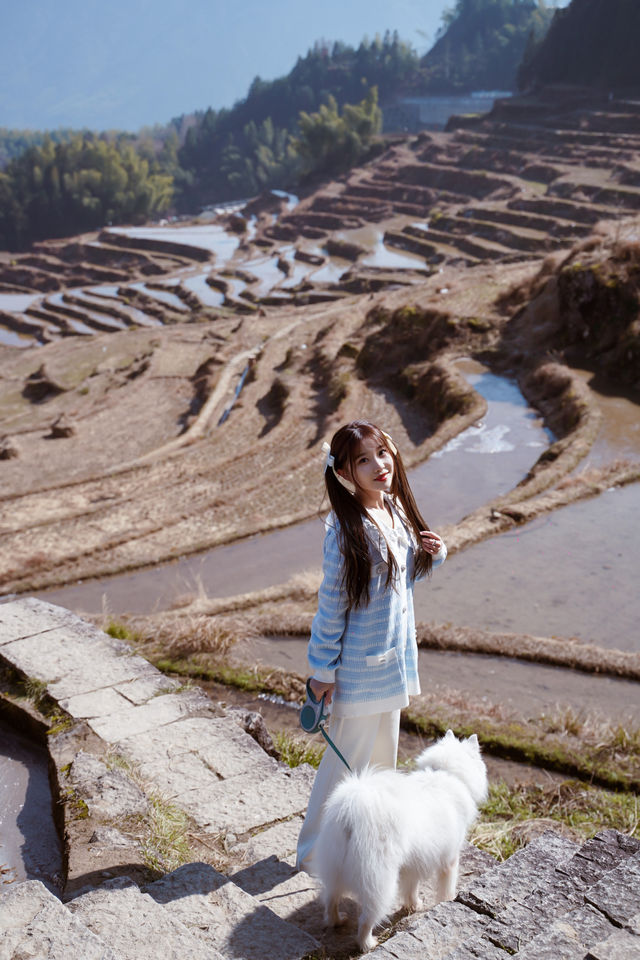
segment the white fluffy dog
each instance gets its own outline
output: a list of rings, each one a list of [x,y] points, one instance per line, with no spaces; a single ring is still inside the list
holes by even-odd
[[[371,950],[378,942],[372,935],[373,928],[392,912],[398,902],[411,910],[419,907],[418,882],[436,874],[437,902],[455,897],[459,857],[467,832],[487,794],[487,775],[476,735],[459,741],[449,729],[445,736],[417,757],[418,770],[407,774],[391,770],[365,768],[362,772],[349,775],[334,789],[325,806],[321,828],[314,855],[318,874],[322,882],[326,923],[334,925],[344,922],[338,908],[341,895],[351,894],[358,900],[361,909],[357,937],[361,950]]]

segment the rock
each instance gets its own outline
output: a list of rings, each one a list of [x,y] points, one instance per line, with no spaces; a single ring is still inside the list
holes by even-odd
[[[39,881],[34,880],[13,885],[0,890],[0,960],[73,960],[78,957],[84,960],[122,960],[117,953],[100,938],[92,932],[78,919]]]
[[[624,863],[628,857],[637,854],[640,850],[640,842],[632,837],[628,837],[613,830],[606,830],[600,832],[594,837],[584,843],[573,858],[558,867],[559,872],[567,876],[580,888],[584,888],[596,882],[608,871],[614,870],[618,866]]]
[[[109,770],[103,761],[81,750],[71,765],[69,776],[76,793],[85,801],[91,815],[97,814],[107,819],[116,819],[145,813],[148,807],[148,800],[143,791],[122,772],[118,770]]]
[[[469,885],[458,894],[458,900],[476,911],[495,917],[506,905],[515,901],[521,902],[531,891],[531,875],[536,875],[536,885],[542,885],[553,872],[558,864],[570,859],[577,849],[577,844],[549,831],[531,842],[528,846],[512,855],[499,870],[492,869]]]
[[[234,706],[226,708],[226,714],[232,717],[242,728],[247,733],[258,743],[267,754],[278,759],[279,754],[274,745],[271,737],[261,714],[255,711],[251,711],[243,708]]]
[[[640,937],[625,930],[620,930],[615,932],[606,940],[592,947],[586,955],[585,960],[637,960],[640,956]]]
[[[4,644],[34,636],[49,631],[58,626],[67,626],[71,630],[80,619],[66,609],[32,597],[27,597],[0,605],[0,646]],[[31,676],[39,676],[34,663],[31,668],[23,671]]]
[[[233,853],[241,853],[245,864],[255,864],[270,857],[276,856],[282,858],[288,857],[296,851],[298,837],[303,821],[303,817],[294,817],[290,820],[285,820],[251,836],[248,841],[233,848]],[[227,834],[227,844],[231,839]],[[245,885],[241,884],[244,889],[248,889]]]
[[[49,437],[54,438],[69,438],[77,433],[76,427],[65,414],[61,414],[51,425]]]
[[[210,702],[198,687],[181,693],[169,693],[154,698],[140,705],[130,705],[124,709],[106,716],[102,716],[89,719],[89,724],[102,740],[113,743],[141,735],[158,728],[163,728],[191,715],[209,711]]]
[[[519,960],[557,960],[561,957],[565,960],[583,960],[589,944],[592,944],[606,938],[613,931],[613,927],[603,915],[589,906],[584,906],[558,917],[550,926],[547,919],[547,928],[518,951]],[[545,926],[544,917],[541,926]]]
[[[149,662],[131,652],[131,648],[65,610],[31,600],[14,602],[0,606],[0,644],[15,667],[31,677],[47,678],[47,692],[58,701],[78,695],[95,692],[98,684],[100,689],[151,676],[157,676],[158,672]],[[33,612],[25,610],[27,603],[36,607]],[[47,618],[47,613],[51,608],[56,612]],[[8,626],[5,632],[5,617]]]
[[[104,716],[120,711],[130,706],[129,701],[112,688],[105,689],[68,698],[64,698],[59,701],[61,706],[68,714],[77,719],[86,719]]]
[[[3,437],[0,441],[0,460],[6,460],[19,458],[20,454],[20,450],[14,439],[10,437]]]
[[[180,920],[192,933],[213,946],[226,957],[260,960],[267,955],[270,960],[293,960],[318,949],[318,942],[302,930],[283,920],[265,905],[261,905],[232,881],[204,863],[190,863],[145,888],[154,899],[163,904],[170,915]]]
[[[116,686],[115,690],[131,703],[138,705],[145,703],[161,694],[175,692],[180,685],[179,681],[160,674],[153,676],[130,680]]]
[[[113,827],[98,827],[93,833],[89,840],[89,844],[94,844],[98,846],[112,848],[133,847],[138,845],[133,838],[124,835],[117,829]]]
[[[617,926],[621,926],[637,913],[640,902],[640,854],[628,859],[617,867],[606,874],[599,882],[592,886],[585,896],[586,901],[591,904]]]
[[[48,399],[61,393],[66,391],[67,388],[62,385],[53,378],[48,372],[44,363],[28,377],[23,388],[23,395],[30,400],[38,402]]]
[[[177,918],[173,917],[149,895],[142,892],[128,877],[121,877],[106,882],[96,889],[81,895],[67,904],[73,915],[94,933],[109,943],[123,960],[150,960],[157,957],[169,958],[184,958],[190,960],[221,960],[221,955],[214,949],[192,934]]]

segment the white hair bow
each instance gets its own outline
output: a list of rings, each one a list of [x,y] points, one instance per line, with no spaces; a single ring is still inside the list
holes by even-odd
[[[330,468],[338,482],[350,493],[354,496],[356,488],[354,484],[338,474],[335,468],[335,458],[331,453],[330,445],[325,441],[322,445],[322,452],[325,457],[323,472],[323,475]]]
[[[324,473],[329,466],[335,473],[335,459],[331,452],[330,446],[328,442],[324,441],[322,445],[322,452],[325,457],[325,461],[323,471]]]

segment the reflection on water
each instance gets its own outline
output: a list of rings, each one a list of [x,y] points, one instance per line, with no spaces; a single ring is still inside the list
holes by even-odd
[[[64,313],[64,322],[70,326],[77,334],[94,335],[95,331],[77,319]],[[64,309],[68,306],[63,299],[64,291],[49,295],[45,302],[62,308]]]
[[[637,683],[612,677],[591,675],[548,665],[519,661],[502,657],[420,649],[418,666],[422,690],[428,693],[438,692],[438,688],[461,690],[478,690],[478,678],[482,677],[482,696],[492,703],[499,703],[509,711],[517,711],[520,718],[536,717],[554,710],[558,704],[569,705],[578,713],[596,712],[619,721],[640,722],[640,701]],[[307,637],[257,637],[243,641],[242,654],[247,662],[267,665],[304,675],[307,671]],[[416,594],[429,594],[438,578],[446,570],[446,564],[435,573],[431,583],[417,585]]]
[[[0,866],[8,870],[1,880],[6,883],[15,880],[38,879],[55,893],[60,882],[62,862],[62,850],[53,819],[52,804],[48,775],[48,756],[45,749],[20,736],[0,721]]]
[[[287,199],[286,212],[290,212],[299,202],[299,198],[295,195],[282,190],[276,189],[272,189],[271,192],[275,195]]]
[[[0,344],[23,348],[33,347],[35,343],[33,336],[20,334],[6,328],[0,325]]]
[[[258,278],[258,283],[251,285],[250,289],[258,296],[262,297],[267,295],[271,290],[282,282],[285,277],[284,272],[280,270],[277,264],[280,255],[271,255],[242,262],[242,269],[247,271]]]
[[[118,299],[118,289],[117,285],[103,284],[87,288],[87,293],[110,298]]]
[[[511,92],[499,91],[479,91],[466,95],[449,95],[421,97],[406,97],[399,101],[399,105],[414,113],[416,128],[443,130],[452,115],[459,115],[483,113],[490,111],[493,107],[496,99],[507,98],[511,96]]]
[[[394,269],[415,269],[424,270],[425,266],[424,258],[419,255],[395,250],[384,243],[384,231],[370,224],[356,229],[338,232],[334,235],[339,239],[362,246],[367,252],[358,259],[358,263],[367,266]]]
[[[607,394],[602,392],[596,392],[596,400],[602,415],[602,424],[595,442],[583,465],[592,466],[608,463],[617,458],[629,458],[634,460],[640,458],[640,405],[628,397],[618,395],[619,385],[615,384],[616,392]],[[594,376],[591,372],[576,370],[581,379],[594,389]]]
[[[428,523],[436,528],[445,524],[458,522],[463,516],[490,500],[509,491],[520,481],[537,457],[553,438],[543,425],[541,418],[526,402],[515,381],[491,374],[480,363],[464,358],[456,364],[467,380],[487,401],[487,412],[484,418],[456,436],[442,449],[411,471],[411,486]]]
[[[0,293],[0,311],[12,313],[22,313],[43,294],[20,294]]]
[[[104,595],[109,609],[114,612],[148,612],[160,606],[167,607],[178,595],[195,591],[200,580],[210,596],[229,596],[238,592],[238,571],[242,571],[242,590],[251,591],[282,582],[301,570],[320,567],[323,525],[319,518],[219,548],[152,569],[52,591],[42,597],[76,610],[100,612]],[[412,489],[430,524],[436,528],[447,522],[455,522],[472,509],[514,486],[531,464],[532,452],[526,445],[547,443],[547,435],[538,418],[527,406],[515,383],[486,372],[484,367],[469,359],[459,362],[463,373],[488,398],[489,408],[484,424],[490,430],[500,427],[512,438],[511,449],[503,449],[489,457],[477,458],[472,438],[441,458],[432,458],[409,472]]]
[[[640,652],[640,594],[637,583],[640,566],[640,542],[637,535],[637,524],[630,520],[640,514],[640,482],[566,507],[512,532],[482,542],[450,558],[426,591],[416,592],[416,618],[474,626],[498,632],[523,632],[535,635],[571,637],[609,647]]]
[[[186,277],[183,281],[183,286],[195,294],[203,305],[211,307],[220,307],[224,300],[224,296],[223,292],[210,286],[206,281],[209,271],[190,277]]]
[[[314,283],[324,283],[331,284],[339,282],[342,275],[350,269],[353,264],[349,261],[333,257],[322,266],[317,269],[312,270],[309,277]],[[319,251],[320,255],[324,255],[323,251]]]
[[[424,269],[425,262],[423,258],[418,255],[412,255],[409,253],[401,253],[393,250],[385,245],[382,234],[381,233],[372,252],[362,257],[359,262],[366,266],[373,266],[394,269]]]
[[[224,264],[233,256],[240,242],[240,238],[235,234],[228,232],[222,225],[214,224],[205,225],[144,227],[113,229],[111,232],[122,234],[134,238],[160,240],[164,242],[174,242],[209,250],[215,254],[217,267]]]
[[[288,252],[284,254],[284,258],[290,265],[290,269],[288,274],[281,284],[281,288],[289,288],[294,287],[301,283],[310,273],[313,269],[312,265],[295,259],[295,248],[291,248]]]

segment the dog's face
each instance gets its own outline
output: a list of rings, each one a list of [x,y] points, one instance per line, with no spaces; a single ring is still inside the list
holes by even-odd
[[[458,777],[466,784],[477,804],[485,800],[488,788],[485,764],[481,757],[479,741],[475,734],[465,739],[457,739],[452,730],[448,730],[445,735],[433,745],[422,752],[416,761],[417,767],[423,770],[444,771]]]

